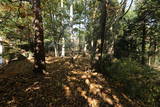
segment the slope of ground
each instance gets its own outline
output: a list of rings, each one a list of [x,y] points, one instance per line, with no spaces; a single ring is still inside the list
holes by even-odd
[[[85,58],[78,58],[74,60],[71,58],[61,58],[47,57],[47,71],[50,73],[47,75],[36,75],[32,73],[33,64],[33,60],[27,60],[17,61],[13,62],[1,69],[0,78],[0,107],[126,107],[130,106],[137,107],[140,106],[122,93],[117,92],[113,89],[116,87],[112,87],[108,81],[103,77],[103,75],[96,72],[92,72],[90,68],[89,61]]]

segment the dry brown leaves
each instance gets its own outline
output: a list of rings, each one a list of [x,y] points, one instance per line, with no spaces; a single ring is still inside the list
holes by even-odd
[[[62,58],[46,57],[47,67],[47,71],[50,73],[47,75],[36,75],[32,73],[33,61],[28,60],[15,62],[7,66],[4,70],[2,74],[0,74],[0,106],[3,107],[111,107],[109,106],[118,107],[124,107],[133,105],[130,101],[130,103],[125,99],[122,94],[117,92],[112,88],[111,88],[109,84],[103,76],[103,75],[92,71],[90,68],[89,61],[87,58],[78,58],[71,62],[71,58]]]

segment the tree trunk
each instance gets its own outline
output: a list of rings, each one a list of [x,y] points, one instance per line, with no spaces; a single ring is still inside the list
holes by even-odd
[[[54,51],[55,57],[58,57],[58,47],[55,43],[54,47]]]
[[[71,4],[70,7],[70,34],[71,42],[73,42],[73,4]]]
[[[65,40],[63,36],[62,41],[62,49],[61,56],[64,57],[65,55]]]
[[[97,38],[99,38],[97,42],[98,44],[97,43],[98,47],[97,45],[98,49],[98,53],[97,56],[98,54],[98,59],[101,66],[102,61],[103,51],[104,46],[104,42],[106,31],[106,24],[107,12],[106,8],[107,2],[106,0],[102,0],[101,3],[100,12],[101,10],[100,23],[100,32],[99,33],[100,37]]]
[[[32,70],[36,73],[44,73],[46,69],[45,60],[45,55],[44,42],[43,27],[42,17],[41,12],[40,4],[40,0],[33,0],[33,7],[35,16],[34,23],[35,36],[34,39],[34,70]]]
[[[141,62],[144,66],[146,62],[145,52],[146,54],[146,48],[145,50],[146,46],[146,28],[145,19],[144,17],[143,24],[143,30],[142,34],[143,32],[142,37],[142,58]]]
[[[102,59],[104,48],[104,44],[106,32],[106,25],[107,11],[106,7],[107,3],[107,0],[101,0],[100,7],[100,13],[101,13],[99,21],[98,33],[95,31],[98,29],[94,29],[94,31],[95,35],[94,33],[95,38],[93,39],[94,41],[92,51],[92,56],[91,56],[93,64],[93,67],[100,72],[102,71],[101,66],[102,68]]]
[[[156,54],[157,52],[157,42],[155,38],[154,40],[154,65],[156,65],[158,61],[157,60],[158,58]]]
[[[64,57],[65,55],[65,41],[64,37],[62,37],[62,44],[61,57]],[[61,0],[61,8],[63,8],[63,0]],[[63,18],[62,20],[62,27],[63,25]],[[63,36],[65,35],[61,35]],[[62,28],[63,30],[63,27]]]
[[[70,49],[71,53],[70,53],[72,57],[74,53],[74,45],[73,47],[74,43],[73,32],[73,3],[71,3],[70,6],[70,43],[72,44],[70,48],[71,50]]]

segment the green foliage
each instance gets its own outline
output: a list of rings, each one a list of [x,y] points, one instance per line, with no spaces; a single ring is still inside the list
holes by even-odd
[[[0,35],[7,39],[7,40],[12,41],[13,44],[18,45],[19,42],[28,42],[32,37],[32,25],[31,25],[33,17],[31,16],[33,15],[30,4],[27,2],[23,2],[20,6],[20,2],[15,2],[8,0],[5,1],[10,1],[10,3],[6,2],[0,4]]]
[[[109,75],[112,79],[114,81],[119,82],[124,85],[123,86],[124,92],[128,94],[130,96],[137,99],[142,101],[143,102],[147,105],[156,106],[159,104],[160,92],[160,72],[156,71],[153,69],[149,67],[140,65],[140,64],[133,60],[129,59],[122,59],[114,62],[110,67],[106,67],[107,75]]]

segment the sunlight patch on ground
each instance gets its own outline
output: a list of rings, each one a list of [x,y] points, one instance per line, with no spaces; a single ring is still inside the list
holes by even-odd
[[[113,102],[111,98],[106,94],[102,92],[103,93],[99,93],[100,97],[102,97],[104,101],[111,105],[113,105]]]
[[[31,92],[37,90],[39,90],[40,89],[39,82],[34,82],[33,85],[32,85],[25,89],[25,92]]]
[[[86,95],[87,93],[88,92],[81,89],[83,88],[79,87],[77,89],[79,93],[80,91],[81,96],[82,96],[87,100],[88,104],[92,107],[99,107],[99,101],[93,98],[89,97]]]
[[[91,75],[82,75],[81,77],[82,79],[91,78]]]
[[[88,104],[92,107],[99,107],[99,100],[94,99],[94,98],[89,97],[87,98]]]
[[[93,83],[92,82],[89,86],[89,90],[90,88],[89,92],[95,94],[95,95],[99,93],[100,93],[100,92],[103,87],[101,85]]]
[[[49,64],[57,62],[61,59],[59,58],[55,58],[50,56],[45,58],[46,59],[46,63]]]
[[[115,107],[122,107],[120,103],[120,102],[119,98],[115,95],[112,96],[111,94],[112,90],[111,88],[104,86],[108,84],[108,82],[103,78],[102,74],[100,74],[96,72],[91,72],[79,70],[77,70],[76,69],[69,72],[68,73],[67,79],[68,83],[68,88],[69,86],[71,91],[76,88],[79,93],[79,95],[83,97],[88,103],[91,107],[100,107],[100,103],[103,102],[112,106],[115,105]],[[74,92],[75,94],[75,89]],[[73,84],[70,84],[71,83]],[[67,91],[66,92],[67,94]]]
[[[13,104],[17,103],[16,98],[17,97],[12,96],[12,100],[11,100],[6,103],[10,105],[11,104]]]
[[[73,80],[77,80],[78,82],[78,79],[76,77],[72,76],[73,77],[67,76],[67,80],[69,81]]]
[[[69,86],[65,85],[63,87],[65,91],[65,92],[66,95],[64,95],[68,97],[71,96],[71,91]]]

